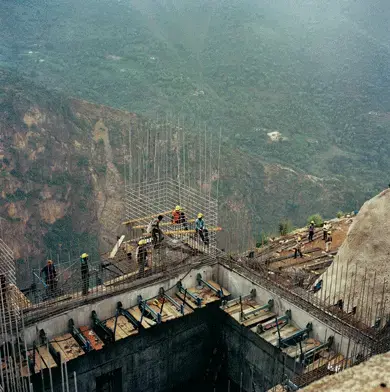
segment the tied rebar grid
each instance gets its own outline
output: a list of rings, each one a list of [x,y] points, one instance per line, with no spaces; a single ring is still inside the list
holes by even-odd
[[[23,364],[26,358],[23,355],[25,345],[21,335],[22,329],[22,317],[21,308],[24,304],[24,300],[23,295],[19,295],[19,291],[16,285],[16,269],[12,250],[0,238],[0,384],[1,390],[13,392],[27,392],[26,386],[21,377]]]
[[[0,312],[2,327],[7,327],[11,319],[19,320],[19,306],[17,294],[16,279],[16,268],[13,253],[11,249],[6,244],[1,238],[0,240],[0,293],[1,297],[0,308],[1,312]],[[0,331],[0,335],[4,337],[6,330],[2,328]]]
[[[169,232],[172,237],[181,241],[189,245],[214,258],[216,255],[216,233],[218,221],[218,204],[216,199],[211,198],[210,194],[206,194],[198,190],[182,184],[178,181],[171,179],[166,179],[154,182],[145,182],[133,185],[126,186],[125,209],[126,221],[133,221],[129,226],[129,234],[131,239],[138,239],[151,220],[161,214],[164,218],[161,223],[161,228],[163,232]],[[178,204],[181,207],[188,222],[189,231],[195,230],[195,223],[198,213],[202,213],[206,228],[209,230],[209,245],[204,245],[200,238],[193,233],[186,234],[182,224],[175,224],[171,223],[172,212]],[[134,230],[135,225],[138,229]]]

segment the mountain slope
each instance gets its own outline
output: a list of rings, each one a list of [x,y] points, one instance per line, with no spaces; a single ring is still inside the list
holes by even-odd
[[[22,264],[28,259],[32,267],[42,263],[44,257],[65,260],[77,258],[80,252],[87,250],[95,259],[101,251],[107,250],[115,241],[118,225],[124,219],[123,204],[124,184],[128,176],[124,163],[128,157],[129,128],[138,129],[132,140],[133,162],[145,162],[134,168],[135,176],[142,175],[135,170],[155,166],[156,156],[146,150],[146,145],[152,151],[160,145],[161,155],[170,169],[169,176],[178,175],[177,156],[186,156],[186,177],[181,179],[191,186],[211,189],[214,197],[219,183],[219,219],[224,231],[220,239],[220,246],[227,249],[248,248],[248,242],[258,240],[260,232],[276,230],[280,219],[290,218],[297,224],[304,222],[310,213],[320,211],[332,216],[340,209],[349,208],[354,189],[345,190],[337,178],[318,178],[279,164],[270,163],[226,142],[222,142],[219,173],[217,169],[218,143],[214,142],[210,155],[216,158],[210,162],[210,170],[197,172],[202,166],[196,145],[204,136],[185,124],[184,129],[176,125],[151,121],[131,113],[75,99],[70,100],[58,94],[39,87],[27,80],[7,71],[0,71],[0,156],[1,160],[0,179],[0,201],[1,233]],[[186,142],[178,145],[177,141],[185,136]],[[151,171],[148,178],[152,181],[156,174]],[[169,134],[169,139],[162,138],[165,133]],[[147,135],[151,143],[144,142]]]

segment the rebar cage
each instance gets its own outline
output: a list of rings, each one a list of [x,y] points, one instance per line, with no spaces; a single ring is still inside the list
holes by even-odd
[[[150,182],[143,182],[126,186],[125,203],[125,217],[128,224],[130,239],[137,239],[144,233],[149,222],[154,218],[161,214],[164,218],[160,225],[162,231],[168,235],[185,243],[212,257],[216,257],[216,233],[221,230],[218,226],[218,203],[216,199],[212,198],[210,194],[206,194],[201,191],[182,184],[178,181],[171,179],[165,179],[160,181]],[[205,225],[208,231],[209,243],[207,246],[195,232],[195,221],[199,213],[202,213]],[[176,206],[180,206],[185,215],[188,231],[185,224],[174,224],[171,219],[172,213]]]

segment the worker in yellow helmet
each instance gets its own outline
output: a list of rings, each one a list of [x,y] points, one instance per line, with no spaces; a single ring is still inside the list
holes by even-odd
[[[147,266],[147,241],[146,239],[143,239],[139,240],[138,245],[136,251],[136,257],[138,264],[139,268],[138,273],[138,277],[140,278],[144,277],[145,269],[146,264]]]
[[[207,246],[209,243],[208,230],[206,229],[205,222],[203,218],[203,214],[202,213],[198,213],[197,218],[195,222],[195,226],[196,234],[202,239],[203,243],[205,243]]]
[[[87,253],[83,253],[80,257],[81,264],[81,268],[82,288],[82,293],[83,295],[87,295],[89,290],[89,265],[88,267],[89,256]]]
[[[180,206],[181,205],[177,205],[173,211],[172,214],[172,218],[171,220],[173,224],[182,224],[184,228],[184,230],[188,230],[188,224],[186,219],[185,214],[183,210]]]

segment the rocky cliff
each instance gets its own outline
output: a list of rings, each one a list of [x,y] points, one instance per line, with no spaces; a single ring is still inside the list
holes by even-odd
[[[171,176],[178,175],[173,166],[180,154],[187,156],[187,175],[192,183],[205,188],[214,186],[219,180],[219,219],[224,231],[220,244],[224,248],[248,247],[250,240],[257,241],[260,231],[271,232],[276,229],[281,218],[290,218],[297,224],[303,224],[309,214],[319,211],[331,216],[350,202],[352,189],[343,189],[340,180],[332,178],[318,178],[279,164],[265,161],[260,156],[245,154],[240,148],[223,141],[222,144],[219,173],[212,169],[200,178],[191,168],[199,167],[199,157],[194,152],[193,132],[176,126],[160,127],[158,121],[154,121],[155,140],[151,141],[146,120],[131,113],[79,100],[72,100],[39,87],[9,72],[0,71],[0,198],[1,234],[14,251],[19,263],[28,265],[25,269],[43,262],[45,256],[63,260],[73,259],[86,250],[95,257],[115,241],[117,227],[123,216],[124,179],[129,127],[140,124],[137,139],[132,140],[134,154],[139,146],[148,145],[149,150],[161,150],[161,157],[172,170]],[[157,155],[149,154],[132,158],[143,162],[145,169],[153,164]],[[180,151],[178,140],[186,133],[187,151]],[[171,141],[164,147],[164,142],[157,139],[166,131]],[[210,155],[216,156],[216,137]]]

